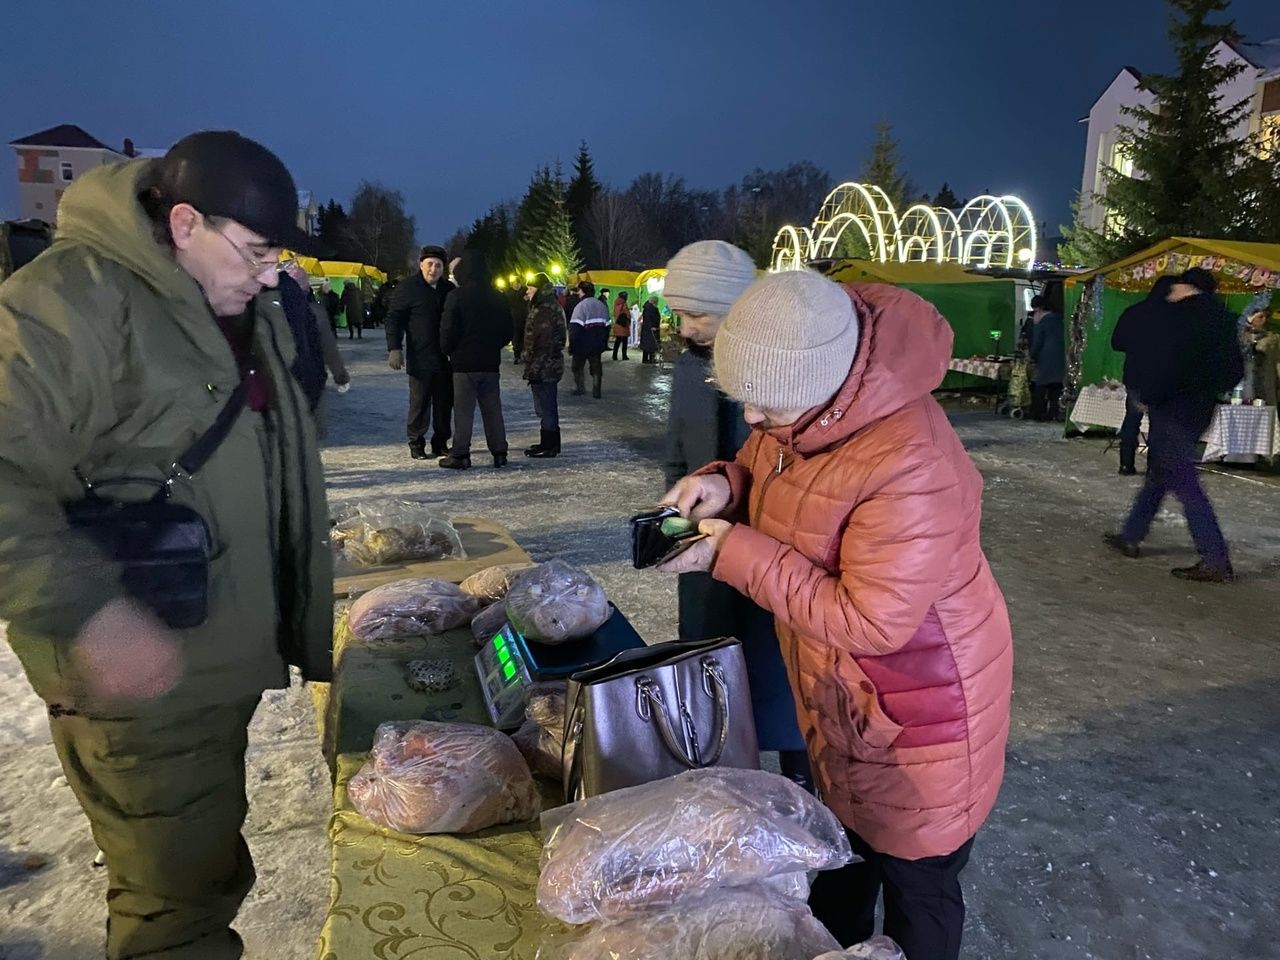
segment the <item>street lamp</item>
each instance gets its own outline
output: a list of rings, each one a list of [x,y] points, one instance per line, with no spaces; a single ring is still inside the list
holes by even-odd
[[[549,267],[550,274],[554,277],[559,277],[562,272],[562,268],[560,264],[556,263],[552,263]]]

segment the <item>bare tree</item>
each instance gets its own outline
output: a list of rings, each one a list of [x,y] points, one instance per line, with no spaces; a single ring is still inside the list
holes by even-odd
[[[644,213],[635,199],[629,195],[606,189],[598,195],[589,208],[584,220],[595,261],[607,268],[630,268],[643,266],[643,259],[647,243]]]
[[[415,229],[414,218],[405,212],[403,195],[379,183],[364,181],[359,186],[353,198],[347,225],[347,230],[353,246],[365,263],[371,264],[390,274],[401,275],[410,261],[415,241]]]

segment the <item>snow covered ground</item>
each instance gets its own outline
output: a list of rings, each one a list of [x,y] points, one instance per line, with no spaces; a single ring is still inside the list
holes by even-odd
[[[953,417],[986,480],[984,542],[1014,617],[1016,651],[1014,712],[1007,778],[997,812],[979,836],[965,879],[969,911],[966,958],[1165,960],[1280,956],[1280,809],[1275,800],[1280,771],[1280,562],[1280,486],[1257,474],[1211,475],[1207,481],[1246,581],[1232,588],[1189,586],[1169,578],[1167,568],[1194,560],[1180,513],[1165,514],[1143,561],[1125,561],[1102,551],[1098,538],[1125,510],[1137,483],[1115,477],[1115,458],[1096,440],[1064,440],[1055,427],[993,419],[983,406],[961,405]],[[331,428],[325,462],[333,500],[399,493],[437,500],[456,514],[485,515],[506,526],[537,560],[560,556],[590,568],[648,640],[666,639],[674,633],[674,584],[669,578],[630,569],[626,518],[661,495],[660,455],[670,372],[632,362],[605,363],[605,399],[561,397],[566,454],[554,461],[525,461],[518,450],[538,437],[528,393],[509,361],[504,368],[505,406],[514,457],[508,470],[491,470],[478,435],[471,472],[457,473],[409,461],[403,439],[404,380],[386,369],[378,331],[362,342],[341,342],[356,380],[350,394],[330,396]],[[0,647],[0,960],[83,960],[100,955],[106,878],[90,865],[96,849],[50,747],[43,712],[7,646]],[[251,808],[247,831],[260,876],[238,922],[253,957],[310,958],[327,900],[328,777],[318,752],[309,696],[298,688],[268,694],[254,721],[248,764]]]

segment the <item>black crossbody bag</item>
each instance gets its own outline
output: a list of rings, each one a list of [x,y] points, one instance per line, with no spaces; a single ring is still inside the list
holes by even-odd
[[[63,505],[69,525],[90,537],[122,570],[122,584],[129,595],[149,607],[170,628],[185,629],[202,625],[208,617],[209,567],[213,543],[207,522],[195,509],[171,501],[172,486],[178,479],[195,477],[224,441],[245,406],[248,386],[242,379],[220,411],[213,425],[174,461],[165,480],[124,477],[94,484],[77,472],[86,492],[85,498]],[[158,486],[156,494],[147,500],[126,502],[103,497],[99,492],[103,487],[137,484]]]

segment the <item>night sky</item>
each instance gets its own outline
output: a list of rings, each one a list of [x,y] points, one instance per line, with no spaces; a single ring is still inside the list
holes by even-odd
[[[1171,67],[1162,0],[809,2],[662,0],[641,3],[489,0],[350,0],[176,2],[172,0],[27,0],[6,11],[5,45],[0,62],[0,143],[67,121],[116,146],[128,135],[140,146],[164,147],[195,128],[234,128],[269,145],[286,161],[301,188],[346,202],[361,178],[377,179],[404,192],[422,242],[440,242],[499,200],[520,197],[536,164],[573,161],[580,138],[588,140],[600,179],[620,188],[646,170],[677,172],[694,188],[722,188],[750,171],[810,159],[839,179],[856,178],[878,119],[893,123],[912,181],[932,194],[946,179],[962,197],[985,191],[1019,193],[1052,230],[1065,219],[1082,174],[1084,127],[1077,122],[1124,64],[1155,71]],[[1250,40],[1280,36],[1280,1],[1236,0],[1231,13]],[[16,176],[0,178],[0,215],[16,216]]]

